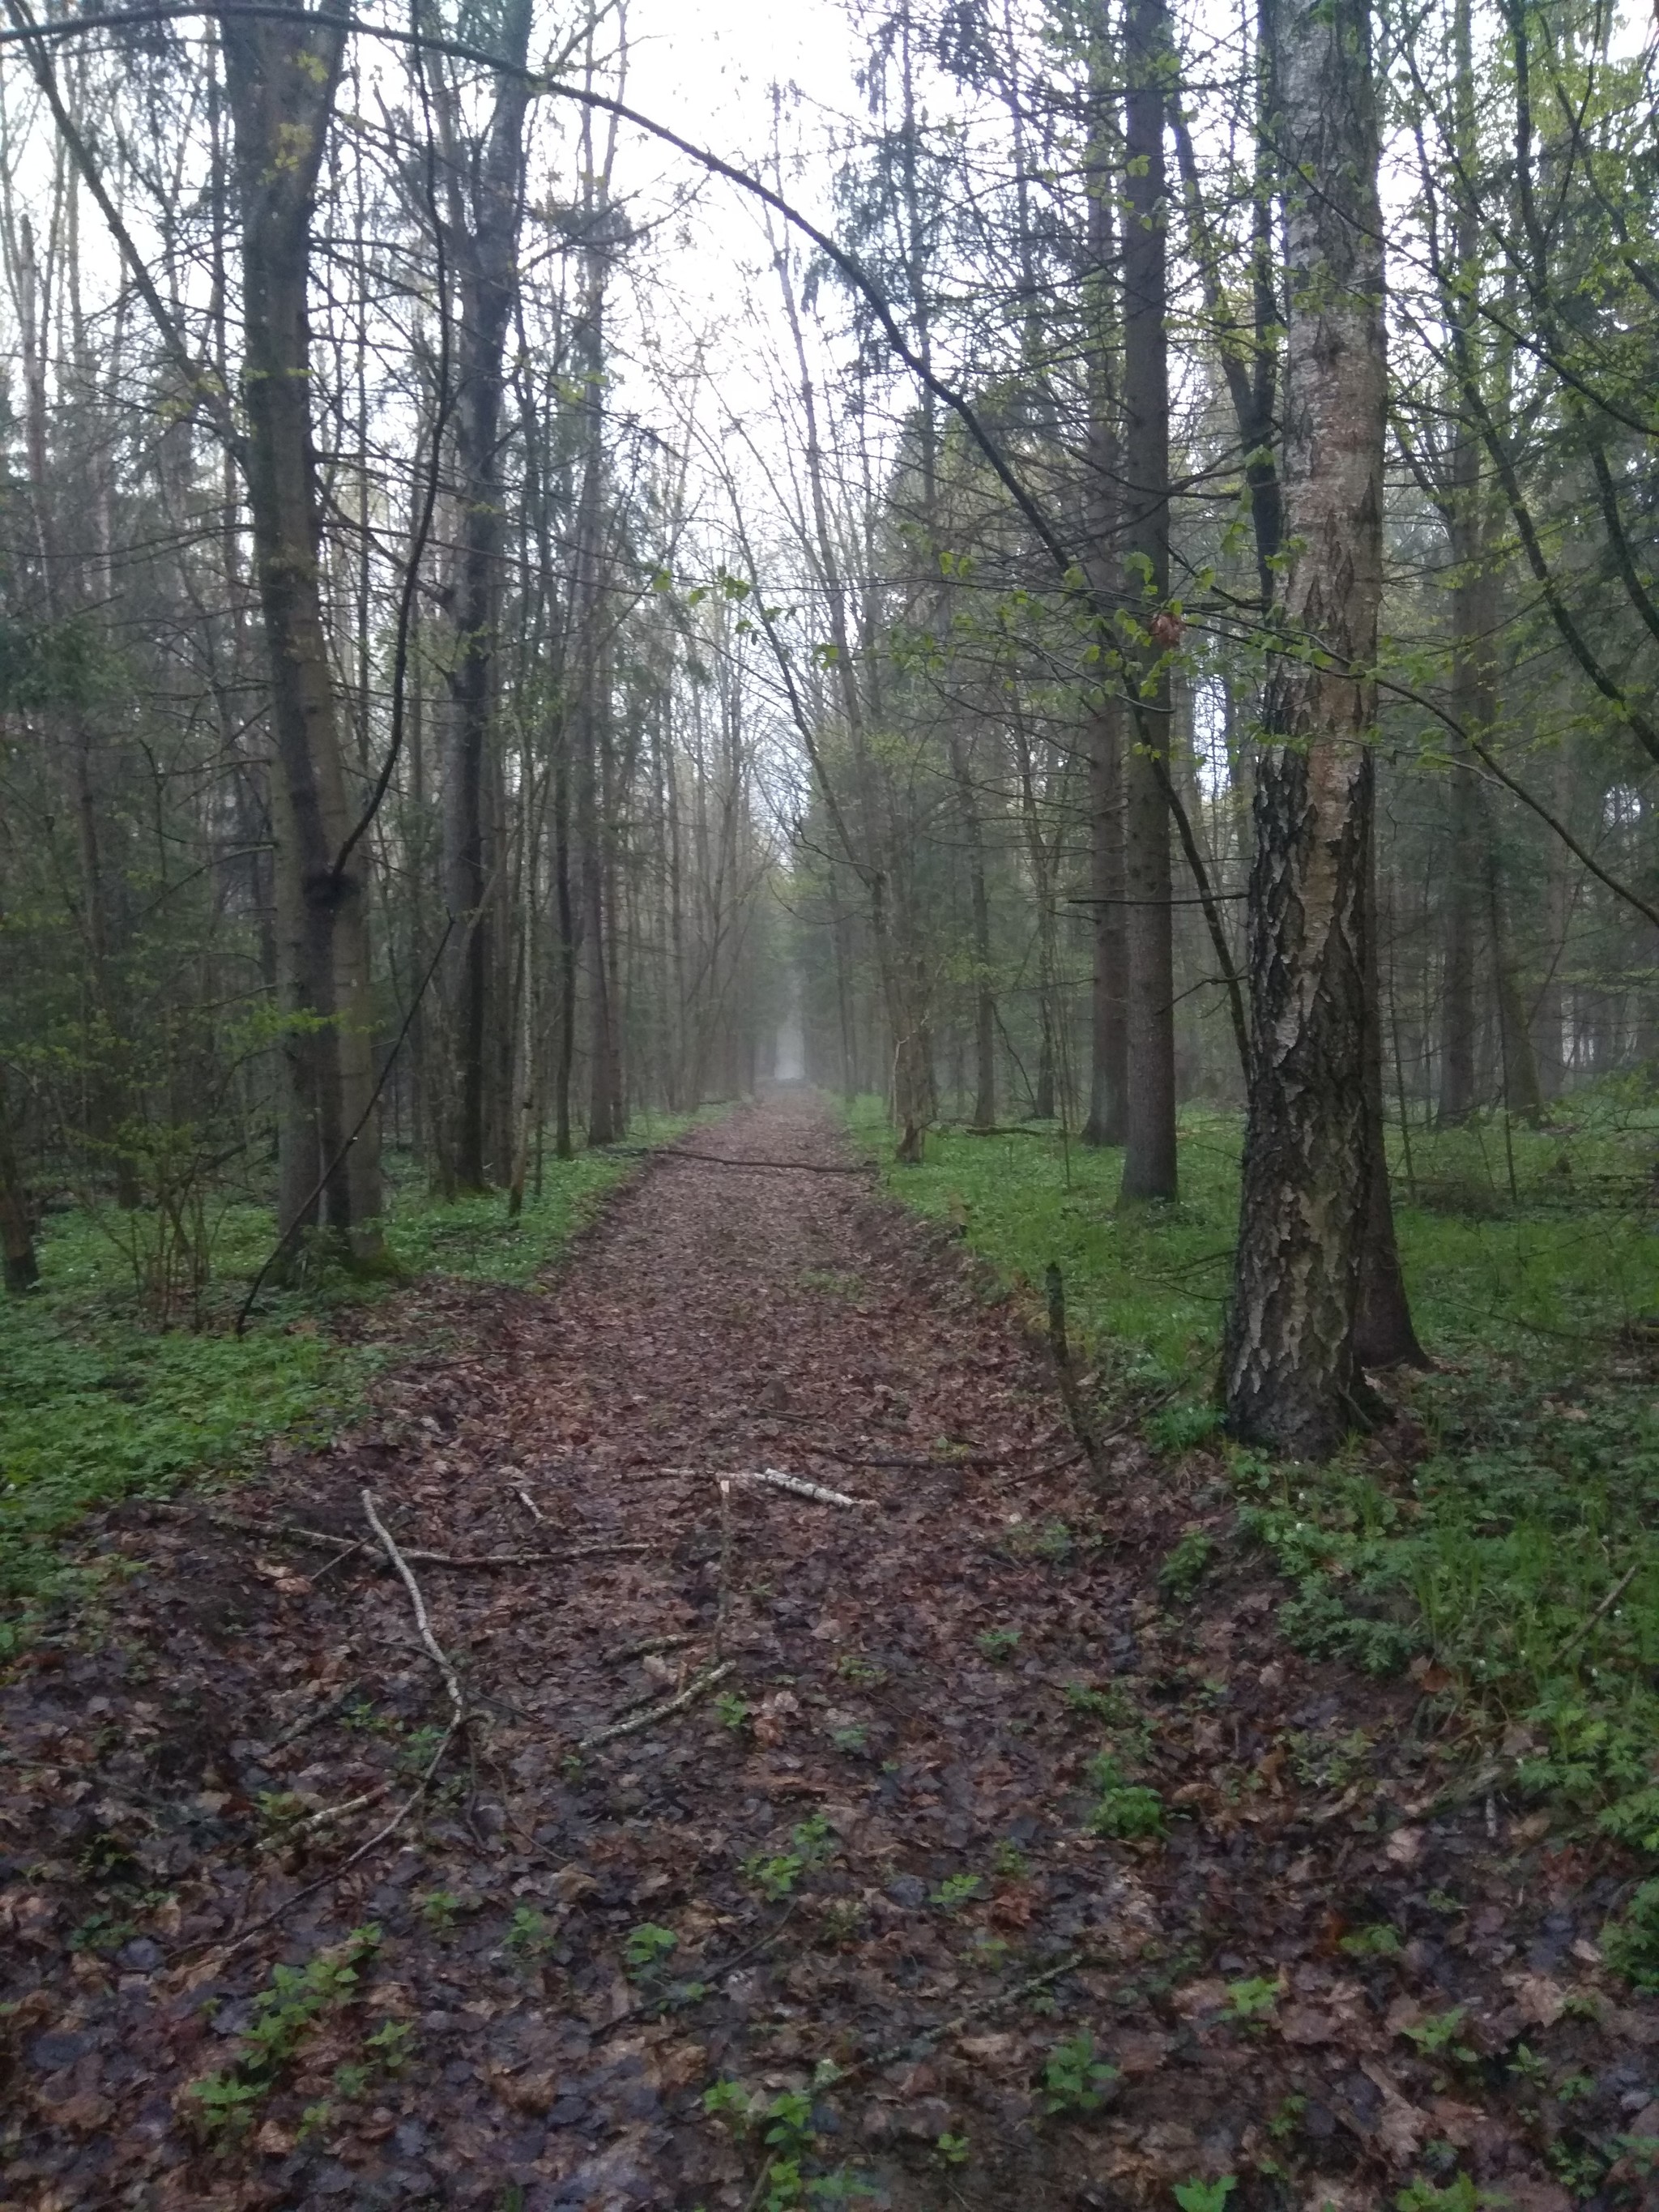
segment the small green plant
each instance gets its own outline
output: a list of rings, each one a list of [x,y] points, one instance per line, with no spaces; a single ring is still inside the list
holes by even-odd
[[[251,2123],[253,2112],[266,2094],[269,2085],[260,2081],[242,2079],[230,2070],[213,2074],[190,2083],[189,2093],[196,2106],[196,2118],[200,2131],[210,2139],[220,2136],[236,2137],[245,2132]]]
[[[1158,1588],[1174,1603],[1189,1601],[1208,1568],[1216,1549],[1213,1540],[1202,1530],[1190,1529],[1181,1539],[1161,1565],[1157,1577]]]
[[[1104,1691],[1083,1682],[1074,1680],[1066,1684],[1064,1693],[1067,1707],[1073,1711],[1109,1722],[1116,1717],[1121,1695],[1116,1690]]]
[[[819,1812],[792,1830],[791,1845],[806,1868],[817,1867],[833,1856],[836,1845],[834,1832],[823,1814]]]
[[[1028,1859],[1021,1846],[1012,1838],[1002,1838],[996,1844],[993,1854],[993,1868],[999,1879],[1012,1882],[1023,1881],[1030,1872]]]
[[[431,1932],[442,1933],[452,1929],[465,1901],[456,1893],[444,1889],[417,1893],[415,1902],[422,1923]]]
[[[1403,1948],[1402,1940],[1395,1929],[1386,1923],[1371,1923],[1353,1931],[1340,1939],[1339,1948],[1344,1954],[1358,1959],[1387,1959],[1399,1956]]]
[[[780,1901],[792,1895],[804,1869],[804,1861],[796,1854],[782,1853],[772,1855],[755,1854],[744,1862],[744,1878],[772,1901]]]
[[[741,1729],[750,1717],[750,1705],[739,1693],[726,1691],[714,1700],[714,1711],[718,1720],[722,1726],[734,1732]]]
[[[938,2162],[948,2167],[960,2167],[967,2163],[970,2154],[970,2143],[968,2136],[945,2131],[937,2136],[933,2148],[933,2154]]]
[[[843,1680],[861,1686],[871,1687],[880,1685],[887,1680],[887,1669],[862,1653],[843,1654],[836,1662],[836,1671]]]
[[[1006,1938],[980,1929],[975,1931],[968,1954],[969,1963],[987,1972],[1000,1972],[1011,1956],[1011,1946]]]
[[[552,1948],[556,1938],[553,1926],[545,1915],[534,1907],[522,1904],[516,1908],[503,1938],[503,1947],[510,1955],[526,1962],[539,1960]]]
[[[1151,1414],[1143,1425],[1143,1434],[1154,1448],[1170,1455],[1178,1455],[1217,1435],[1223,1424],[1222,1410],[1212,1405],[1185,1402],[1167,1406]]]
[[[1468,2176],[1460,2174],[1443,2187],[1427,2179],[1419,2179],[1396,2194],[1394,2203],[1397,2212],[1478,2212],[1480,2207],[1502,2205],[1507,2202],[1501,2195],[1480,2190]]]
[[[1071,2113],[1089,2115],[1101,2109],[1118,2078],[1118,2069],[1097,2056],[1092,2037],[1087,2031],[1082,2031],[1054,2045],[1043,2067],[1044,2108],[1049,2114]]]
[[[1601,1932],[1601,1948],[1607,1966],[1641,1995],[1659,1995],[1659,1880],[1645,1882],[1634,1892],[1620,1916],[1607,1923]]]
[[[139,1933],[138,1923],[129,1917],[103,1911],[93,1912],[71,1930],[67,1940],[68,1948],[72,1953],[90,1952],[100,1954],[112,1954]]]
[[[1018,1646],[1022,1632],[1018,1627],[1004,1626],[991,1628],[981,1632],[975,1639],[980,1652],[994,1663],[1000,1663],[1011,1657]]]
[[[817,1910],[817,1925],[820,1939],[830,1948],[839,1948],[855,1940],[862,1929],[866,1915],[864,1906],[858,1899],[850,1898],[833,1898],[825,1900]]]
[[[1549,2146],[1547,2154],[1551,2169],[1571,2195],[1583,2200],[1597,2194],[1609,2162],[1592,2144],[1573,2145],[1559,2136]]]
[[[852,1724],[837,1728],[831,1732],[831,1741],[836,1749],[850,1755],[861,1754],[868,1747],[868,1729],[861,1724]]]
[[[258,1840],[263,1848],[283,1844],[308,1811],[305,1801],[295,1792],[282,1790],[258,1792],[255,1799]]]
[[[307,2029],[321,2014],[349,2002],[356,1991],[361,1963],[377,1948],[381,1936],[378,1926],[368,1925],[352,1930],[343,1942],[317,1954],[302,1967],[277,1965],[270,1985],[254,1998],[252,2019],[233,2066],[188,2085],[199,2126],[206,2135],[239,2134],[303,2040]]]
[[[1226,1985],[1227,2002],[1222,2014],[1223,2020],[1249,2026],[1266,2024],[1276,2013],[1281,1990],[1277,1979],[1250,1977]]]
[[[1076,1540],[1069,1526],[1063,1519],[1051,1518],[1040,1522],[1021,1521],[1009,1528],[1004,1540],[1006,1547],[1016,1559],[1039,1559],[1058,1565],[1069,1559],[1076,1547]]]
[[[1465,2015],[1465,2008],[1459,2006],[1401,2028],[1401,2033],[1428,2058],[1449,2057],[1462,2063],[1474,2063],[1476,2054],[1458,2041]]]
[[[739,2126],[747,2125],[750,2106],[750,2097],[739,2082],[722,2077],[704,2091],[702,2101],[704,2112],[712,2119],[730,2119]]]
[[[1511,2070],[1522,2080],[1535,2084],[1540,2084],[1547,2077],[1548,2070],[1547,2062],[1523,2042],[1518,2045],[1510,2061]]]
[[[982,1878],[976,1875],[965,1873],[947,1877],[931,1893],[930,1902],[943,1911],[952,1913],[980,1896],[983,1888]]]
[[[1164,1833],[1164,1809],[1161,1796],[1149,1786],[1128,1783],[1115,1757],[1103,1753],[1090,1762],[1089,1778],[1098,1796],[1087,1823],[1091,1832],[1121,1840],[1149,1839]]]
[[[1236,2177],[1230,2174],[1211,2180],[1194,2178],[1174,2185],[1173,2192],[1181,2212],[1224,2212],[1226,2200],[1237,2185]]]
[[[654,1923],[640,1923],[630,1930],[623,1943],[623,1956],[629,1972],[646,1978],[656,1972],[677,1948],[679,1941],[674,1931]]]
[[[1284,2099],[1268,2125],[1269,2135],[1275,2142],[1283,2142],[1291,2139],[1301,2124],[1308,2102],[1307,2095],[1299,2092],[1292,2092]]]

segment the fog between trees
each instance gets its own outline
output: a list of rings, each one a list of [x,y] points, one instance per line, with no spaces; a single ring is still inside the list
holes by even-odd
[[[681,1109],[752,1090],[796,1024],[811,1080],[889,1097],[901,1158],[920,1157],[933,1124],[1058,1121],[1083,1144],[1124,1146],[1123,1205],[1178,1200],[1177,1111],[1201,1101],[1245,1115],[1243,1206],[1222,1382],[1236,1434],[1316,1457],[1373,1408],[1365,1371],[1418,1356],[1389,1223],[1388,1147],[1425,1124],[1536,1118],[1575,1086],[1649,1079],[1659,1046],[1655,388],[1659,319],[1651,60],[1601,8],[1451,0],[1420,15],[1347,0],[1261,0],[1254,14],[1123,5],[854,9],[860,106],[842,118],[781,93],[764,142],[701,153],[697,114],[629,106],[626,19],[547,16],[527,0],[385,18],[273,7],[37,18],[9,0],[0,155],[7,470],[0,524],[0,1199],[9,1286],[27,1289],[39,1207],[70,1200],[124,1218],[139,1289],[162,1322],[197,1314],[226,1197],[275,1202],[272,1275],[323,1245],[377,1263],[388,1146],[447,1194],[498,1188],[516,1209],[550,1156],[618,1140],[641,1108]],[[737,192],[753,211],[754,260],[699,337],[702,202]]]

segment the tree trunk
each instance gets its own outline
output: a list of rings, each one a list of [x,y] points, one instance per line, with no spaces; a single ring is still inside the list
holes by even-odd
[[[1386,393],[1377,130],[1367,0],[1285,0],[1276,14],[1288,284],[1283,482],[1288,540],[1297,546],[1285,584],[1285,611],[1293,635],[1319,641],[1318,663],[1281,656],[1268,681],[1255,785],[1256,848],[1249,888],[1251,1066],[1238,1245],[1224,1351],[1224,1383],[1230,1425],[1239,1437],[1297,1457],[1325,1457],[1368,1410],[1355,1341],[1366,1206],[1374,1164],[1367,1139],[1368,873],[1373,793],[1374,663],[1382,585],[1382,495]]]
[[[1090,1104],[1081,1141],[1094,1147],[1123,1144],[1127,1126],[1127,1054],[1125,995],[1127,958],[1123,793],[1124,706],[1112,686],[1103,684],[1091,706],[1087,729],[1091,925]],[[1104,614],[1115,598],[1121,523],[1121,456],[1115,391],[1113,307],[1115,252],[1112,149],[1113,95],[1109,15],[1101,6],[1091,64],[1092,113],[1087,170],[1089,270],[1085,286],[1088,394],[1087,568],[1097,607],[1100,645],[1109,651],[1112,635]]]
[[[975,1079],[971,1125],[981,1129],[994,1127],[996,1115],[995,1002],[993,977],[989,907],[981,829],[968,744],[958,730],[952,728],[949,740],[951,767],[957,796],[969,867],[975,1016]]]
[[[507,66],[495,77],[495,106],[481,146],[466,143],[457,98],[446,83],[441,89],[450,204],[447,240],[457,272],[459,307],[455,398],[455,495],[461,535],[451,607],[455,641],[448,678],[451,707],[444,763],[443,863],[446,899],[456,925],[449,988],[453,1054],[449,1181],[462,1193],[485,1188],[491,1168],[490,988],[497,937],[507,945],[501,899],[490,900],[491,849],[487,804],[495,696],[503,514],[500,468],[506,338],[514,312],[529,83],[522,71],[531,29],[531,0],[510,0],[497,35]]]
[[[1130,610],[1148,641],[1132,644],[1125,658],[1134,740],[1123,764],[1126,898],[1127,1097],[1121,1200],[1131,1203],[1177,1196],[1170,813],[1161,769],[1167,757],[1171,720],[1167,651],[1157,633],[1158,612],[1169,593],[1169,422],[1164,85],[1170,56],[1164,0],[1127,0],[1124,21],[1127,99],[1124,283],[1124,541]]]
[[[343,51],[344,31],[326,17],[245,21],[230,15],[221,23],[241,212],[247,489],[271,682],[270,722],[276,758],[272,792],[283,1005],[291,1024],[283,1048],[287,1082],[282,1122],[279,1219],[284,1231],[318,1219],[344,1236],[360,1260],[378,1254],[380,1191],[368,914],[367,850],[362,841],[343,859],[354,824],[341,750],[319,586],[320,508],[310,418],[310,335],[307,301],[311,210]]]
[[[3,1069],[0,1069],[0,1257],[3,1261],[3,1280],[6,1291],[21,1294],[34,1289],[40,1279],[27,1194],[17,1159],[6,1093]]]

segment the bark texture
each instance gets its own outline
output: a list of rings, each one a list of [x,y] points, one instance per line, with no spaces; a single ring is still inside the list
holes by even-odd
[[[454,414],[459,543],[452,607],[456,647],[449,675],[451,713],[444,766],[443,870],[447,902],[458,924],[448,989],[455,1063],[447,1187],[476,1192],[488,1183],[501,1133],[490,1097],[489,1039],[502,904],[490,901],[492,864],[489,798],[504,517],[500,476],[506,345],[516,298],[528,80],[522,73],[530,33],[530,0],[513,0],[502,20],[499,47],[512,66],[499,74],[489,127],[474,144],[465,138],[459,98],[446,86],[439,102],[448,160],[449,248],[457,273],[460,308]]]
[[[1121,1198],[1127,1202],[1175,1199],[1177,1191],[1170,810],[1164,784],[1172,718],[1166,653],[1154,619],[1169,592],[1169,396],[1164,85],[1169,64],[1168,27],[1163,0],[1128,0],[1125,18],[1127,177],[1124,247],[1124,538],[1130,607],[1152,641],[1127,655],[1127,680],[1133,696],[1130,744],[1122,761],[1126,907],[1127,1093]]]
[[[262,614],[270,659],[278,949],[282,1006],[291,1024],[284,1043],[286,1086],[281,1135],[279,1219],[283,1231],[313,1220],[345,1233],[360,1259],[377,1252],[380,1196],[364,841],[341,863],[354,823],[339,736],[319,588],[320,508],[311,419],[308,282],[312,209],[343,52],[344,33],[328,18],[301,15],[290,21],[226,17],[221,26],[241,220],[246,480]]]
[[[1255,853],[1250,883],[1251,1069],[1238,1249],[1224,1356],[1227,1414],[1236,1435],[1297,1457],[1326,1456],[1363,1415],[1364,1389],[1354,1343],[1370,1162],[1365,1091],[1373,666],[1381,592],[1385,372],[1376,122],[1366,0],[1286,0],[1276,13],[1288,278],[1283,491],[1293,556],[1284,602],[1293,647],[1279,659],[1267,689],[1255,797]]]

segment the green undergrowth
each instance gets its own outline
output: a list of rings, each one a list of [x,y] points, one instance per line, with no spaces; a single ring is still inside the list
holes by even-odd
[[[155,1329],[138,1306],[128,1261],[113,1239],[119,1224],[81,1210],[49,1216],[40,1242],[41,1288],[27,1297],[0,1298],[0,1653],[23,1632],[23,1619],[44,1600],[79,1586],[61,1557],[61,1541],[87,1508],[136,1494],[162,1494],[192,1477],[245,1470],[275,1437],[317,1439],[361,1413],[373,1372],[406,1350],[395,1300],[434,1278],[523,1285],[546,1267],[638,1162],[631,1156],[599,1151],[545,1163],[541,1195],[528,1194],[519,1222],[509,1223],[499,1194],[444,1204],[432,1197],[406,1160],[388,1160],[386,1231],[389,1265],[366,1277],[307,1262],[295,1288],[264,1291],[243,1336],[234,1334],[234,1316],[276,1233],[269,1209],[228,1204],[214,1219],[214,1272],[199,1328]],[[634,1142],[663,1144],[691,1124],[685,1117],[637,1124]],[[369,1333],[337,1325],[369,1305],[386,1307]]]
[[[1291,1584],[1279,1621],[1299,1647],[1384,1674],[1412,1667],[1431,1690],[1482,1722],[1480,1739],[1513,1785],[1651,1852],[1659,1849],[1659,1104],[1632,1087],[1568,1100],[1539,1131],[1494,1120],[1457,1132],[1411,1131],[1410,1179],[1398,1129],[1391,1133],[1401,1249],[1417,1327],[1437,1370],[1388,1377],[1387,1391],[1423,1429],[1424,1449],[1395,1459],[1359,1440],[1328,1468],[1286,1467],[1220,1438],[1213,1382],[1236,1223],[1239,1126],[1237,1118],[1191,1111],[1182,1120],[1180,1203],[1116,1213],[1121,1153],[1068,1145],[1053,1127],[982,1139],[952,1130],[931,1134],[922,1167],[886,1170],[888,1185],[911,1206],[957,1227],[967,1246],[1029,1298],[1035,1319],[1048,1263],[1062,1267],[1073,1342],[1107,1405],[1139,1413],[1152,1443],[1171,1455],[1206,1440],[1221,1447],[1239,1501],[1241,1535],[1264,1544]],[[872,1152],[886,1147],[879,1102],[862,1101],[851,1112],[854,1137]],[[1165,1584],[1173,1602],[1204,1603],[1202,1571]]]

